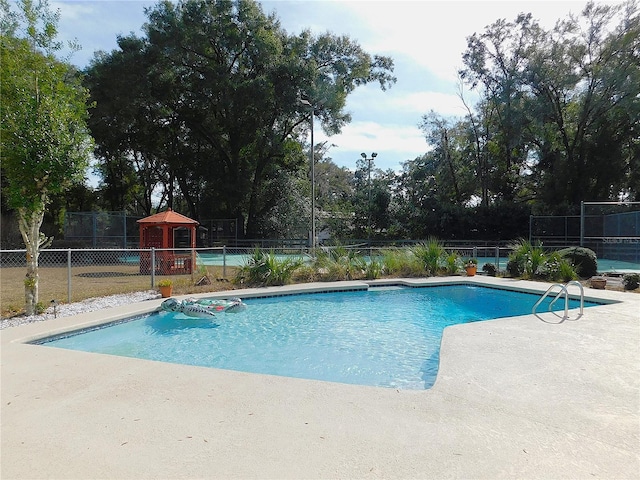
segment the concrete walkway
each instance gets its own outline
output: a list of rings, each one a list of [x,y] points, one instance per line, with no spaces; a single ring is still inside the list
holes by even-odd
[[[161,301],[150,301],[111,310],[1,330],[1,479],[74,478],[144,479],[213,478],[228,479],[407,478],[638,479],[640,470],[640,294],[586,289],[588,294],[623,302],[588,308],[581,318],[564,321],[549,313],[448,327],[443,337],[439,375],[432,390],[401,391],[176,365],[25,344],[28,339],[154,309]],[[543,292],[547,284],[503,279],[457,277],[452,279]],[[244,299],[265,290],[233,291]],[[327,288],[327,284],[276,289]],[[420,283],[437,283],[439,279],[429,279]]]

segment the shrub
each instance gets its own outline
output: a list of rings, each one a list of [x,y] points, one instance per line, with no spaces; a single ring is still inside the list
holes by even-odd
[[[380,261],[375,259],[371,259],[365,266],[364,273],[366,279],[376,279],[380,277],[384,272],[384,264]]]
[[[640,275],[636,273],[629,273],[624,275],[622,280],[623,286],[625,290],[633,290],[637,289],[640,285]]]
[[[290,281],[296,269],[303,265],[302,259],[294,259],[290,258],[280,259],[272,252],[266,253],[257,248],[249,259],[239,269],[235,279],[236,283],[246,284],[253,286],[261,286],[284,285]]]
[[[506,266],[506,270],[507,274],[511,277],[519,277],[523,275],[524,269],[524,260],[520,263],[520,259],[514,258],[509,258]]]
[[[521,239],[508,246],[513,250],[509,255],[509,260],[507,264],[507,272],[513,277],[532,278],[541,274],[540,270],[544,265],[547,258],[541,244],[532,245],[531,242]]]
[[[421,260],[422,263],[427,274],[433,276],[438,274],[443,264],[443,260],[446,254],[443,244],[437,239],[432,237],[427,240],[427,243],[422,243],[415,246],[411,249],[416,257]]]
[[[424,267],[421,261],[415,255],[411,249],[407,248],[391,248],[383,251],[383,255],[382,262],[384,270],[391,275],[396,275],[406,277],[416,277],[423,276],[425,273]]]
[[[487,275],[496,277],[497,272],[497,268],[495,264],[489,263],[485,263],[482,267],[482,271],[484,271]]]
[[[292,278],[295,282],[300,283],[307,283],[316,281],[318,277],[316,269],[314,267],[307,265],[303,265],[296,269],[293,273]]]
[[[596,254],[593,250],[583,247],[570,247],[557,251],[560,255],[574,265],[575,270],[578,276],[582,278],[589,278],[597,274],[597,258]]]
[[[547,258],[543,266],[539,270],[539,274],[548,280],[553,281],[562,281],[566,282],[577,279],[577,275],[570,261],[563,257],[557,252],[552,252]]]
[[[458,252],[454,251],[444,256],[443,261],[443,267],[446,274],[450,275],[454,275],[459,272],[462,265],[462,261]]]
[[[46,311],[46,307],[44,303],[42,302],[37,302],[37,304],[35,306],[35,312],[37,315],[41,315],[42,314]]]
[[[357,251],[340,246],[324,248],[318,252],[315,263],[317,269],[323,280],[331,281],[346,280],[350,280],[362,277],[366,268],[366,261]]]

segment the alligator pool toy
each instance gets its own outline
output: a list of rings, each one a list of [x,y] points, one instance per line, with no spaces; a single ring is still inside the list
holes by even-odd
[[[165,311],[181,313],[187,316],[199,318],[211,318],[215,317],[216,313],[222,312],[229,313],[237,313],[246,309],[246,305],[238,298],[233,298],[226,300],[210,300],[204,299],[200,300],[190,299],[180,300],[173,298],[169,298],[161,303],[161,309]]]

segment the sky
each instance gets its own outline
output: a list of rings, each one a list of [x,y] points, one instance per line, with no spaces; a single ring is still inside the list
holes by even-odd
[[[443,116],[464,117],[465,111],[461,98],[457,72],[462,66],[462,55],[466,48],[466,38],[500,19],[514,20],[519,13],[530,13],[546,28],[551,28],[557,20],[566,18],[569,13],[579,14],[586,5],[586,1],[572,0],[487,1],[481,0],[262,0],[264,13],[275,13],[288,34],[297,34],[306,28],[317,34],[329,31],[337,35],[347,35],[361,45],[367,53],[389,56],[394,59],[397,83],[383,93],[377,83],[359,87],[347,98],[346,111],[352,115],[352,122],[344,127],[341,134],[327,137],[317,123],[314,131],[316,142],[327,141],[331,146],[327,153],[337,165],[354,170],[362,152],[369,156],[376,151],[375,168],[401,170],[403,162],[414,159],[429,150],[419,126],[422,116],[433,110]],[[76,39],[83,49],[71,57],[70,61],[81,68],[86,66],[98,49],[109,52],[117,48],[117,36],[132,33],[142,35],[141,28],[146,20],[144,9],[158,2],[139,0],[50,0],[50,8],[60,10],[59,39],[66,41]],[[465,99],[473,105],[474,94],[465,87],[462,92]]]

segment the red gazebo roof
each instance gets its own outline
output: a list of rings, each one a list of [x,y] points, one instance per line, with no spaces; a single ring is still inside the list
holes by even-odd
[[[165,211],[150,216],[136,221],[141,224],[160,224],[183,225],[199,225],[199,222],[173,211],[170,208]]]

